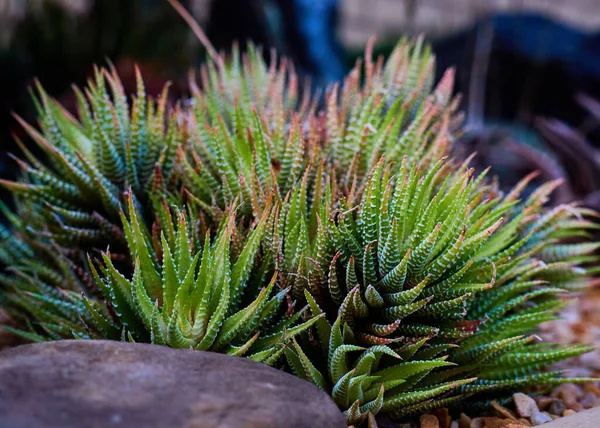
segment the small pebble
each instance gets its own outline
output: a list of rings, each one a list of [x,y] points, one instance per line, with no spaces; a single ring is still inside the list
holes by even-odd
[[[470,417],[463,413],[461,413],[459,421],[459,428],[470,428],[470,425],[472,420]]]
[[[598,397],[592,392],[585,392],[582,398],[579,400],[579,404],[581,404],[585,409],[593,407],[596,402],[598,401]]]
[[[438,420],[441,428],[450,428],[451,422],[451,418],[449,414],[449,410],[446,408],[437,408],[434,413]]]
[[[505,419],[494,417],[488,417],[484,418],[484,425],[482,425],[486,428],[505,428],[510,424],[516,424],[516,421],[509,419]]]
[[[558,399],[552,402],[548,408],[548,412],[555,415],[562,415],[566,409],[566,407],[563,401]]]
[[[564,384],[553,390],[550,396],[537,394],[534,398],[522,393],[517,393],[513,395],[516,412],[501,405],[496,400],[489,403],[494,410],[490,415],[496,416],[484,416],[472,418],[462,412],[459,419],[452,421],[447,408],[439,408],[435,410],[433,415],[429,414],[420,415],[420,428],[522,428],[541,425],[551,421],[575,414],[585,409],[600,407],[600,385],[593,383],[582,384],[584,385]],[[410,426],[401,424],[399,428],[408,428]],[[413,423],[410,428],[416,428]]]
[[[522,393],[515,393],[513,396],[514,401],[517,412],[520,416],[526,418],[530,417],[534,414],[539,411],[537,404],[534,399]]]
[[[485,418],[481,417],[476,417],[478,418],[473,418],[471,421],[469,428],[484,428],[485,424]]]
[[[538,412],[533,413],[530,418],[531,422],[533,426],[541,425],[545,423],[550,422],[553,420],[550,416],[544,413],[538,411]]]
[[[420,416],[420,427],[423,428],[440,428],[440,424],[439,421],[436,416],[428,414],[424,414]]]
[[[595,394],[596,396],[600,398],[600,388],[596,385],[591,383],[583,385],[583,388],[585,392],[591,392]]]
[[[497,401],[491,401],[491,406],[502,416],[508,419],[516,420],[517,418],[515,414],[510,410],[505,407],[500,405]]]
[[[571,384],[563,384],[558,387],[553,393],[555,397],[562,399],[566,407],[573,410],[578,411],[582,410],[583,406],[579,404],[578,399],[582,397],[583,391],[581,387],[577,385]]]
[[[580,357],[581,364],[582,364],[587,367],[594,370],[600,370],[600,349],[596,349],[595,351],[588,353],[585,354]]]
[[[581,397],[583,393],[581,387],[577,385],[573,384],[562,384],[556,391],[556,396],[562,399],[568,405],[569,402],[574,401]]]
[[[551,397],[545,396],[537,396],[536,395],[535,400],[540,410],[546,410],[555,399]]]
[[[370,412],[368,414],[368,428],[377,428],[378,425],[374,414]]]

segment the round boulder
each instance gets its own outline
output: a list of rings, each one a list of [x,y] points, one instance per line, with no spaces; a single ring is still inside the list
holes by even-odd
[[[249,360],[215,353],[189,350],[177,350],[159,346],[108,341],[91,341],[77,340],[24,345],[0,352],[0,427],[23,428],[112,428],[116,427],[139,428],[280,428],[346,428],[345,418],[327,395],[310,383],[283,372]]]

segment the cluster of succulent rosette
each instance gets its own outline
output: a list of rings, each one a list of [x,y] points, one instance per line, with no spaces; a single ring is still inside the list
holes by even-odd
[[[396,418],[462,402],[481,403],[533,385],[549,386],[577,380],[546,368],[555,362],[591,350],[583,345],[565,347],[541,342],[534,334],[538,324],[555,319],[571,293],[585,287],[597,244],[584,241],[594,213],[574,204],[548,209],[543,207],[557,183],[549,183],[521,198],[528,177],[506,195],[484,173],[476,176],[468,164],[448,157],[461,125],[457,98],[452,98],[452,70],[434,85],[434,59],[426,44],[401,40],[387,61],[373,61],[369,52],[340,85],[329,88],[321,99],[301,89],[293,69],[283,60],[264,64],[260,50],[254,48],[206,63],[189,99],[172,106],[167,104],[167,87],[157,100],[146,95],[140,75],[136,94],[126,95],[114,70],[100,68],[84,90],[74,89],[78,102],[77,119],[38,87],[39,128],[21,121],[32,142],[21,146],[22,179],[0,182],[15,195],[16,210],[2,209],[11,226],[0,229],[1,303],[22,323],[18,333],[33,342],[68,338],[124,340],[227,353],[289,370],[331,394],[351,424],[360,424],[377,413]]]

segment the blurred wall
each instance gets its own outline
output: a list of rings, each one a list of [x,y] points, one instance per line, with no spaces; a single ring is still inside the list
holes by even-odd
[[[530,11],[537,12],[584,30],[592,31],[600,29],[600,0],[341,0],[341,21],[340,36],[344,44],[349,47],[361,47],[372,34],[377,34],[379,38],[394,37],[406,32],[417,33],[425,33],[432,37],[442,36],[463,29],[473,23],[480,14],[485,13]]]
[[[440,36],[463,29],[473,23],[478,15],[484,12],[504,12],[535,11],[585,30],[600,30],[600,0],[340,0],[341,20],[340,36],[345,46],[354,47],[363,46],[370,35],[377,34],[380,38],[395,37],[404,32],[423,32],[433,37]],[[25,8],[34,7],[41,0],[0,0],[0,43],[5,42],[13,22],[24,13]],[[207,20],[210,0],[191,0],[194,14],[201,24],[205,24]],[[85,11],[90,0],[53,0],[77,11]],[[260,2],[265,0],[247,0]]]

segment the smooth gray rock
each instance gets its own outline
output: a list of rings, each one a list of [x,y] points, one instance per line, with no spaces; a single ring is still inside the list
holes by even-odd
[[[600,426],[600,406],[564,417],[563,417],[542,425],[545,428],[594,428]]]
[[[537,404],[534,399],[527,395],[522,393],[514,393],[513,398],[517,412],[520,416],[524,418],[528,418],[537,413],[539,413],[539,410]]]
[[[231,357],[215,353],[186,350],[177,350],[158,346],[107,341],[61,341],[20,346],[0,352],[0,427],[21,428],[102,428],[106,427],[149,428],[280,428],[346,428],[345,418],[328,396],[313,385],[286,373],[243,358]]]
[[[537,412],[533,413],[530,419],[532,425],[535,426],[541,425],[553,421],[552,417],[545,413],[541,412]]]

